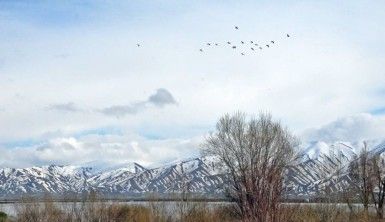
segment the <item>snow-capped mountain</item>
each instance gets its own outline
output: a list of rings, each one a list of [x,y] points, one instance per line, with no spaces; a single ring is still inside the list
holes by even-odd
[[[107,195],[126,194],[137,194],[149,192],[169,193],[186,191],[200,193],[220,193],[223,184],[225,180],[225,175],[218,172],[218,168],[212,158],[194,158],[155,168],[148,169],[136,163],[125,166],[109,168],[100,171],[95,170],[90,167],[58,166],[54,165],[41,167],[21,168],[23,169],[6,168],[0,169],[0,198],[13,197],[18,197],[22,195],[38,195],[49,193],[54,195],[73,194],[80,194],[84,191],[88,191],[92,189]]]
[[[308,144],[303,151],[301,161],[297,164],[288,168],[285,183],[287,193],[297,197],[309,197],[326,192],[330,192],[339,191],[350,183],[352,182],[347,171],[350,161],[356,159],[363,146],[363,141],[359,142],[337,142],[329,144],[324,142],[315,142]],[[369,151],[373,154],[382,154],[385,150],[385,141],[377,140],[367,141],[368,147],[372,149]]]
[[[149,192],[170,193],[189,191],[194,193],[217,194],[223,193],[223,186],[226,181],[226,175],[217,160],[211,157],[196,158],[170,163],[156,168],[146,168],[136,163],[117,166],[109,168],[103,168],[72,166],[59,166],[55,165],[40,167],[34,167],[17,169],[13,168],[0,168],[0,198],[17,197],[24,195],[41,195],[47,193],[55,195],[79,194],[92,189],[107,195],[121,195],[144,194]],[[285,184],[285,189],[288,195],[293,195],[297,197],[309,197],[320,193],[326,190],[335,191],[351,181],[346,171],[349,161],[356,157],[361,147],[361,143],[338,142],[332,144],[323,142],[314,142],[305,145],[297,163],[287,169]],[[377,154],[385,152],[385,141],[371,141],[368,147],[373,147],[372,152]]]
[[[92,169],[87,167],[59,166],[52,165],[50,166],[39,167],[21,168],[23,169],[6,168],[0,169],[0,196],[5,196],[40,193],[63,193],[75,191],[78,192],[82,191],[85,187],[86,178],[90,177]]]

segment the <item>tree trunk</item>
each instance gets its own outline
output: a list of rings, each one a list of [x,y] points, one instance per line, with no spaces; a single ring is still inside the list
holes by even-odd
[[[379,219],[383,219],[383,204],[379,204],[378,207],[377,212],[377,216]]]

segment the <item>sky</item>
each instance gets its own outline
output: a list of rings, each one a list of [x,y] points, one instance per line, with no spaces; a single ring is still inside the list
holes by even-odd
[[[199,156],[199,150],[206,135],[215,129],[216,122],[223,114],[242,111],[254,116],[261,111],[271,112],[274,119],[280,121],[304,142],[318,140],[330,142],[385,138],[385,25],[385,1],[379,1],[243,1],[214,0],[210,1],[157,0],[151,1],[42,1],[0,0],[0,167],[23,167],[52,164],[87,164],[102,162],[108,165],[135,162],[148,166]],[[272,40],[276,43],[254,52],[239,43],[253,41],[265,45]],[[227,40],[238,46],[235,51],[226,44]],[[207,46],[208,41],[220,46]]]

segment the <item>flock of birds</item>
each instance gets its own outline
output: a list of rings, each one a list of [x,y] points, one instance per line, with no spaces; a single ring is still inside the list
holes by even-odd
[[[269,47],[276,43],[273,39],[269,43],[265,44],[258,44],[252,40],[248,42],[244,41],[240,41],[240,44],[243,45],[250,44],[248,49],[254,51],[258,49],[261,50],[265,47],[266,48],[271,48]],[[233,49],[237,49],[237,45],[233,44],[229,41],[228,40],[225,44],[229,45]],[[209,47],[212,46],[218,46],[221,44],[217,43],[211,43],[209,42],[205,44]],[[235,30],[239,30],[239,28],[238,26],[234,26]],[[202,48],[199,49],[200,52],[204,52],[204,49]],[[243,52],[239,53],[243,56],[245,55],[245,52]],[[291,36],[288,34],[286,34],[286,37],[288,38]]]
[[[273,39],[269,42],[264,44],[258,44],[252,40],[248,42],[244,41],[240,41],[240,44],[246,46],[249,42],[249,50],[256,51],[257,49],[261,50],[264,48],[271,48],[269,47],[276,43]],[[233,49],[237,49],[237,45],[233,44],[229,41],[228,40],[225,44],[229,45]],[[220,44],[218,43],[213,43],[207,42],[206,44],[208,47],[213,46],[220,46]],[[235,31],[236,30],[240,30],[238,26],[234,26]],[[204,49],[202,48],[199,49],[200,52],[204,52]],[[243,56],[245,55],[245,52],[243,52],[239,53]],[[141,47],[141,44],[137,43],[137,47]],[[286,34],[286,37],[288,38],[291,36],[288,34]]]

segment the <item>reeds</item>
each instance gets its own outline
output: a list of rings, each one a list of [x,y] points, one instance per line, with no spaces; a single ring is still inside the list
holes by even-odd
[[[241,221],[234,204],[226,203],[213,204],[202,202],[183,201],[175,202],[160,201],[155,198],[147,202],[130,203],[101,201],[96,198],[88,198],[79,202],[56,202],[47,196],[42,200],[27,199],[15,204],[15,208],[16,216],[6,221],[29,222],[134,222],[237,222]],[[360,222],[383,221],[376,219],[375,212],[365,213],[362,207],[357,207],[352,210],[348,207],[342,204],[330,203],[317,203],[315,204],[281,204],[277,221],[294,222],[343,222],[347,221]]]

